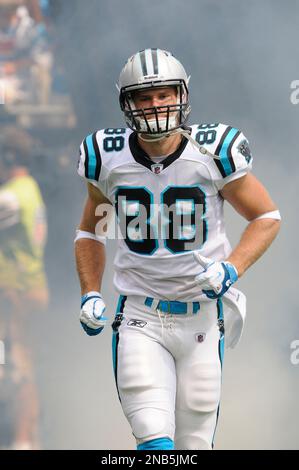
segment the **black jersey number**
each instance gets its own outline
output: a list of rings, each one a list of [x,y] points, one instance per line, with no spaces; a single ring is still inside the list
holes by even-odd
[[[198,131],[195,137],[196,140],[200,145],[209,144],[213,143],[216,139],[217,133],[218,132],[214,129],[217,128],[219,124],[203,124],[199,126],[198,127]]]
[[[200,248],[207,238],[207,227],[204,218],[206,210],[205,193],[197,186],[170,186],[161,195],[161,205],[155,205],[152,192],[144,187],[120,187],[116,193],[115,206],[121,235],[130,250],[136,253],[144,255],[152,255],[158,248],[158,236],[164,241],[164,246],[172,253],[180,253]]]
[[[207,232],[204,217],[206,211],[205,194],[198,186],[191,187],[177,186],[169,187],[162,194],[163,210],[163,214],[165,222],[163,228],[164,232],[163,237],[166,248],[173,253],[179,253],[197,249],[206,241],[206,236]]]
[[[151,219],[153,204],[153,195],[149,190],[143,187],[120,187],[116,194],[115,207],[118,218],[118,222],[121,235],[125,241],[129,249],[134,252],[144,255],[152,255],[156,250],[158,246],[158,243],[153,232],[153,227],[151,223]]]
[[[126,130],[125,128],[107,128],[104,132],[105,135],[108,135],[108,137],[105,137],[103,143],[103,147],[106,152],[119,151],[121,151],[124,147],[125,140],[123,136],[120,134],[125,134]]]

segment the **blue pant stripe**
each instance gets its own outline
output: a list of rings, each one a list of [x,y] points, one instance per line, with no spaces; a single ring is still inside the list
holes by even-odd
[[[120,401],[120,397],[117,382],[117,372],[118,352],[119,334],[118,330],[114,331],[113,330],[112,341],[112,347],[113,367],[114,373],[117,390],[119,398]],[[123,312],[125,304],[127,297],[123,295],[120,295],[116,311],[116,316],[121,313]]]
[[[224,354],[225,337],[224,332],[224,322],[223,307],[223,303],[221,298],[220,298],[218,299],[217,300],[217,315],[218,325],[220,321],[221,323],[222,321],[221,327],[220,325],[219,332],[220,336],[218,344],[218,350],[219,358],[221,366],[221,370],[222,370]],[[220,409],[220,401],[219,403],[217,411],[217,412],[215,428],[214,430],[212,442],[212,449],[214,446],[214,440],[216,432],[218,421]]]
[[[144,443],[137,445],[137,450],[174,450],[174,442],[169,438],[165,437],[163,438],[159,438],[144,442]]]

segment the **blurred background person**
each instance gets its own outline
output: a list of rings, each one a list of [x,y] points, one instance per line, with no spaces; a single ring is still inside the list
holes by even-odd
[[[0,64],[1,80],[5,82],[6,94],[6,103],[13,104],[22,102],[37,103],[41,105],[46,105],[49,103],[52,86],[52,71],[53,61],[52,46],[48,29],[50,26],[45,23],[39,2],[26,0],[0,0]]]
[[[48,288],[43,259],[47,228],[45,205],[37,182],[30,174],[28,169],[30,156],[33,149],[33,141],[27,132],[12,126],[8,126],[1,130],[0,139],[0,173],[1,177],[0,196],[0,302],[1,340],[5,343],[7,364],[2,366],[0,379],[9,381],[12,389],[6,404],[11,421],[11,447],[15,449],[35,449],[39,447],[38,423],[39,411],[39,403],[34,371],[34,363],[30,339],[30,316],[40,314],[47,309],[48,301]],[[5,440],[6,429],[1,428],[1,433]],[[40,318],[34,317],[33,322],[40,322]]]

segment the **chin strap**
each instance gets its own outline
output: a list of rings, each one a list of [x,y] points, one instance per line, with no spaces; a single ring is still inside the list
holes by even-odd
[[[148,137],[148,138],[143,137],[143,134],[139,134],[139,138],[143,141],[148,142],[154,142],[159,141],[165,138],[170,136],[172,134],[168,134],[160,135],[162,134],[153,135],[152,137]],[[151,135],[149,134],[145,134],[149,136]]]
[[[215,155],[210,152],[204,147],[199,144],[190,134],[190,133],[187,129],[179,128],[167,133],[163,134],[159,134],[153,135],[150,138],[150,134],[145,134],[149,137],[147,138],[143,137],[143,135],[139,133],[139,138],[144,141],[147,142],[156,142],[173,135],[180,134],[187,138],[194,148],[195,148],[200,151],[201,154],[208,156],[214,159],[221,160],[220,156]]]
[[[202,146],[193,138],[188,130],[181,128],[176,130],[181,134],[186,138],[187,138],[194,148],[195,148],[200,151],[201,154],[206,155],[214,159],[221,160],[221,159],[219,156],[215,155],[210,152],[204,147]]]

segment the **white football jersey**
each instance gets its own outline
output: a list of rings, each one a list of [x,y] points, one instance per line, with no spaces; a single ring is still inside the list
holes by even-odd
[[[203,154],[185,137],[176,151],[159,163],[152,161],[139,146],[136,133],[126,128],[100,130],[87,137],[81,144],[78,171],[79,175],[96,185],[114,205],[122,234],[118,241],[118,248],[115,259],[115,273],[114,280],[117,291],[124,295],[142,295],[161,299],[190,301],[207,299],[195,283],[194,278],[201,270],[193,255],[193,250],[199,250],[205,256],[217,260],[226,259],[232,250],[226,234],[223,213],[223,200],[220,191],[225,184],[243,176],[251,169],[252,161],[247,139],[238,129],[222,124],[203,124],[191,126],[193,138],[213,154],[219,156],[219,160]]]

